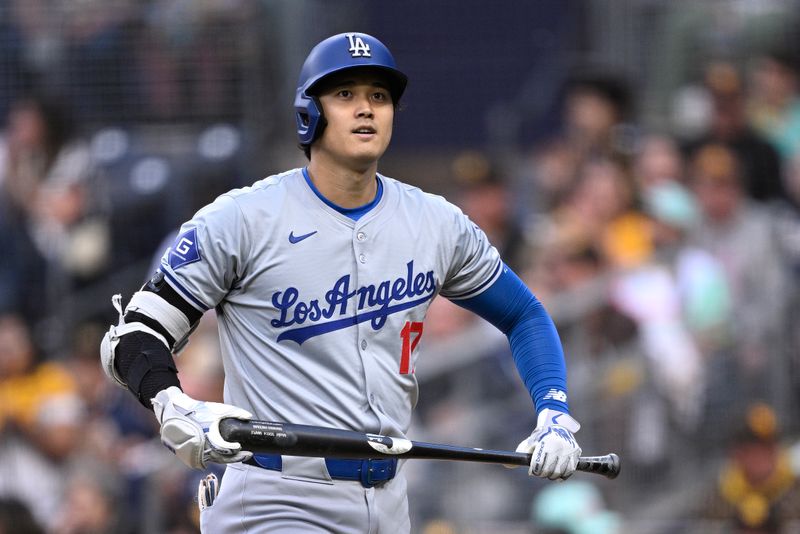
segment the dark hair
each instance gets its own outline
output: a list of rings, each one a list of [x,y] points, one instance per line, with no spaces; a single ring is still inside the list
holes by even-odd
[[[303,152],[307,159],[310,161],[311,144],[306,144],[298,143],[298,148],[300,148]]]
[[[763,56],[777,63],[782,67],[796,74],[800,71],[800,55],[798,52],[797,47],[785,45],[783,46],[776,46],[765,51]]]
[[[36,523],[28,507],[22,502],[12,497],[4,497],[0,499],[0,532],[4,533],[27,534],[44,534],[42,527]]]
[[[582,92],[594,94],[609,102],[615,109],[618,119],[623,121],[629,119],[633,113],[633,100],[630,87],[627,81],[621,76],[594,68],[575,71],[566,81],[564,89],[564,95]]]

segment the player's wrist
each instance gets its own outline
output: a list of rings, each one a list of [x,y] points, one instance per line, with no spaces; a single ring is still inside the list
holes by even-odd
[[[176,372],[168,369],[155,369],[147,374],[143,379],[139,391],[139,399],[142,404],[149,408],[154,407],[152,401],[160,392],[170,390],[176,390],[182,393],[180,386],[180,382]]]
[[[187,399],[192,400],[177,386],[173,385],[161,389],[154,395],[150,399],[155,414],[160,423],[162,421],[163,415],[165,408],[169,405],[178,405],[187,408]]]
[[[539,429],[551,426],[560,426],[574,433],[580,430],[581,425],[569,413],[549,408],[545,408],[539,412],[537,419],[537,424],[536,428]]]

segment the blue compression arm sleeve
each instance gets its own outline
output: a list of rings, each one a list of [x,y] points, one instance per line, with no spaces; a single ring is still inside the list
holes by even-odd
[[[491,286],[477,296],[462,300],[452,300],[456,304],[477,314],[498,328],[508,337],[516,366],[539,412],[548,407],[569,414],[566,393],[566,369],[562,345],[554,324],[544,307],[512,270],[504,265],[502,274]]]

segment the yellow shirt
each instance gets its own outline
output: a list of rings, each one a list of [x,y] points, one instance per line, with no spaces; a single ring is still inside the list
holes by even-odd
[[[41,408],[45,401],[55,396],[77,393],[77,387],[72,377],[60,364],[53,362],[47,362],[38,366],[30,373],[5,380],[0,383],[0,428],[10,420],[27,429],[34,424]]]

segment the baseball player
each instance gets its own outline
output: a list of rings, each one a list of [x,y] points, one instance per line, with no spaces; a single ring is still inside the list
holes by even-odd
[[[376,172],[379,160],[390,142],[395,111],[408,81],[388,49],[378,39],[359,32],[331,36],[312,49],[301,70],[295,101],[298,140],[309,161],[308,166],[265,178],[248,187],[225,193],[186,222],[152,278],[132,297],[123,312],[119,294],[112,299],[120,314],[119,324],[111,327],[100,346],[104,372],[153,410],[160,423],[162,442],[190,467],[202,469],[210,462],[228,463],[217,498],[201,512],[202,530],[213,533],[394,533],[410,531],[405,479],[394,459],[358,460],[253,454],[222,438],[217,423],[224,417],[282,421],[405,437],[418,394],[414,370],[426,312],[435,295],[442,295],[487,319],[508,335],[515,363],[538,411],[537,427],[517,450],[534,454],[529,474],[552,479],[568,478],[574,471],[581,451],[573,436],[580,426],[568,413],[563,351],[552,321],[539,302],[503,262],[482,231],[453,204]],[[225,375],[224,404],[192,399],[182,392],[174,361],[203,312],[216,309]]]

